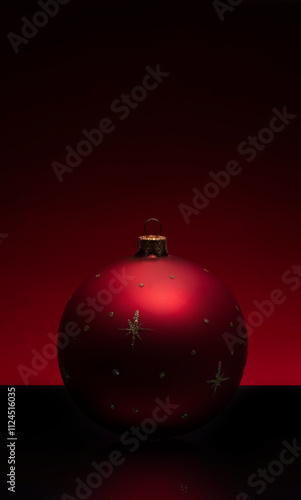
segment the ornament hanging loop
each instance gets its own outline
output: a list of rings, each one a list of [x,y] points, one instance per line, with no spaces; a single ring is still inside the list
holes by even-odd
[[[146,227],[147,229],[147,224],[152,221],[158,222],[159,226],[160,226],[160,230],[158,234],[157,235],[157,236],[161,235],[162,229],[162,225],[158,219],[154,218],[151,218],[147,220],[144,226],[144,231],[147,236],[150,235],[147,232]]]
[[[145,257],[160,257],[167,256],[168,254],[166,237],[161,235],[162,226],[159,220],[155,218],[150,218],[145,222],[144,229],[145,235],[138,237],[138,247],[136,255],[138,257],[144,256]],[[160,227],[159,233],[156,235],[151,235],[147,233],[147,224],[152,221],[154,221],[158,223]]]

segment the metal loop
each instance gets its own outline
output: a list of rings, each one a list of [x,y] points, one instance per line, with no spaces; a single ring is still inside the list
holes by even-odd
[[[157,234],[160,235],[162,231],[162,226],[159,220],[155,218],[151,218],[147,220],[144,226],[144,231],[147,236],[148,236],[148,234],[146,230],[146,228],[147,224],[151,221],[155,221],[159,223],[160,227],[160,232]]]

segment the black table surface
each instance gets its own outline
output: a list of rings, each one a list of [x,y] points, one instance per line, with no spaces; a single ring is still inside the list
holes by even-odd
[[[10,492],[6,483],[9,466],[7,462],[9,454],[7,428],[7,386],[1,386],[0,391],[2,499],[10,498],[26,500],[72,500],[76,499],[133,500],[153,498],[160,499],[231,499],[235,500],[272,499],[301,500],[301,386],[245,386],[239,388],[233,400],[220,415],[197,431],[168,439],[147,439],[132,453],[121,444],[119,435],[108,431],[91,422],[73,403],[65,388],[60,386],[16,386],[16,493]],[[93,488],[87,485],[87,476],[97,470],[90,464],[107,460],[112,450],[119,450],[125,462],[115,468],[107,478],[103,478],[101,485]]]

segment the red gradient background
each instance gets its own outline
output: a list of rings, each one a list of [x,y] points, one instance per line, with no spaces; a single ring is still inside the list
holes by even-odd
[[[71,1],[15,55],[6,35],[10,31],[20,34],[24,14],[30,18],[39,8],[36,3],[20,1],[4,1],[0,8],[2,43],[2,118],[0,232],[9,236],[0,239],[0,277],[1,384],[24,384],[17,367],[21,365],[31,368],[32,348],[40,352],[49,341],[48,332],[56,334],[62,312],[69,297],[85,277],[107,263],[135,253],[137,235],[142,234],[145,220],[154,216],[161,220],[171,254],[198,262],[219,277],[234,292],[246,318],[255,308],[253,301],[267,300],[274,289],[281,289],[287,299],[250,336],[248,359],[242,385],[301,385],[300,357],[301,339],[299,310],[301,287],[294,291],[282,281],[282,275],[294,265],[301,265],[300,244],[300,53],[300,2],[243,2],[220,21],[211,3],[176,5],[172,2],[153,2],[149,5],[133,2],[129,5]],[[103,117],[110,117],[117,127],[71,174],[65,173],[63,182],[59,183],[51,167],[53,160],[64,162],[66,145],[75,146],[82,137],[81,130],[95,128]],[[179,203],[192,204],[193,188],[202,189],[209,180],[208,173],[219,171],[232,159],[238,160],[244,170],[198,215],[192,215],[187,226],[178,208]],[[158,65],[170,74],[123,122],[110,110],[111,102],[141,83],[147,66]],[[250,164],[237,151],[238,144],[268,125],[274,107],[282,109],[298,115]],[[57,362],[54,358],[36,375],[29,378],[29,384],[62,384]]]

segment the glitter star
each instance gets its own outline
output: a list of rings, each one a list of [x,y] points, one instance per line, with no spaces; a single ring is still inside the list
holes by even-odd
[[[62,367],[61,374],[63,379],[66,386],[71,386],[71,380],[74,380],[74,377],[71,377],[68,372],[66,368],[65,369],[64,361],[62,361]]]
[[[152,330],[147,328],[142,328],[142,327],[144,323],[139,325],[139,310],[136,310],[134,314],[133,321],[132,323],[132,321],[128,319],[128,322],[129,328],[121,328],[118,330],[129,332],[125,335],[127,335],[131,334],[131,342],[132,350],[133,350],[136,338],[137,338],[141,341],[142,340],[139,333],[141,331]]]
[[[207,383],[211,383],[212,384],[212,388],[214,388],[213,394],[212,398],[215,395],[217,388],[222,384],[220,383],[229,379],[229,377],[224,377],[224,373],[221,374],[221,361],[219,361],[218,365],[218,369],[214,379],[212,380],[208,380]]]

